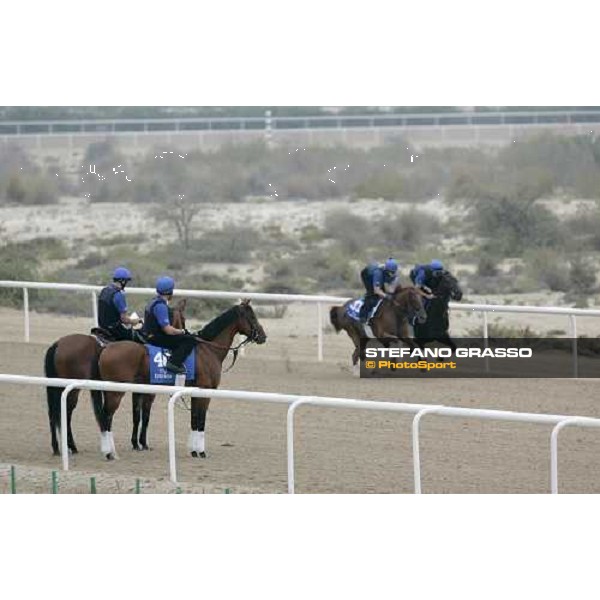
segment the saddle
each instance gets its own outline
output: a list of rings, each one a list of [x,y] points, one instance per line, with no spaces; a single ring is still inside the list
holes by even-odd
[[[101,327],[95,327],[90,330],[90,334],[95,337],[99,345],[104,348],[109,344],[117,341],[111,331]],[[141,330],[132,330],[132,341],[142,344],[146,344],[149,343]]]

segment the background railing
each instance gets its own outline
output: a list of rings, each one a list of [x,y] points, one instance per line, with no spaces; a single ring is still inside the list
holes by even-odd
[[[53,135],[99,133],[136,133],[204,131],[267,130],[328,129],[404,127],[441,127],[464,126],[582,124],[600,123],[600,110],[595,109],[585,110],[563,109],[564,110],[532,111],[448,112],[432,113],[343,115],[299,116],[272,116],[267,114],[263,117],[218,117],[186,118],[51,120],[25,121],[0,121],[0,135]]]
[[[291,303],[295,302],[316,304],[317,312],[317,361],[323,361],[323,304],[331,305],[342,304],[351,298],[338,296],[320,295],[283,294],[238,291],[236,292],[225,291],[176,289],[177,295],[193,298],[209,298],[237,300],[246,298],[257,301]],[[451,302],[449,305],[452,310],[482,313],[482,338],[489,339],[488,313],[515,313],[561,315],[568,317],[569,327],[569,337],[573,339],[573,375],[577,378],[578,370],[577,345],[577,317],[600,317],[600,310],[565,307],[552,307],[481,304],[468,304]],[[98,325],[97,298],[102,286],[96,285],[17,281],[6,281],[0,281],[0,288],[19,288],[23,290],[24,330],[24,342],[30,342],[29,289],[64,290],[85,293],[89,293],[92,306],[93,324]],[[154,288],[143,288],[127,287],[127,293],[134,295],[155,295]]]

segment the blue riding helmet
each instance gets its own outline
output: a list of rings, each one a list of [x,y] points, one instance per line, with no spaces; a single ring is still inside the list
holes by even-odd
[[[436,270],[443,269],[443,265],[441,261],[437,259],[435,259],[431,261],[430,266],[431,268]]]
[[[392,258],[388,258],[385,263],[384,266],[384,270],[392,273],[396,273],[398,269],[398,265],[397,261]]]
[[[113,275],[113,280],[124,280],[128,281],[132,279],[131,273],[130,272],[127,268],[123,267],[119,267],[114,270]]]
[[[162,276],[157,279],[156,284],[156,290],[158,294],[165,295],[172,294],[175,286],[175,282],[174,279],[168,276]]]

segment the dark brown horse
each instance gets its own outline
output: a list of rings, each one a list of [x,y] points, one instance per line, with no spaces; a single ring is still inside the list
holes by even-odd
[[[100,379],[98,365],[100,355],[104,348],[93,335],[79,334],[73,334],[62,337],[52,344],[45,354],[44,370],[46,377],[74,379]],[[59,455],[59,447],[57,435],[60,430],[60,398],[64,388],[58,387],[47,387],[47,398],[49,422],[51,434],[51,442],[54,455]],[[149,407],[143,406],[140,394],[133,394],[133,426],[132,443],[135,449],[139,449],[137,438],[139,424],[141,419],[143,439],[145,446],[145,431],[143,423],[149,418]],[[71,426],[72,413],[77,406],[80,390],[74,389],[67,396],[67,423],[68,429],[67,438],[69,450],[73,453],[78,452],[74,439]],[[186,299],[181,299],[171,313],[172,321],[175,327],[184,328],[185,324],[184,314],[186,303]],[[102,403],[102,392],[95,390],[90,390],[94,408]],[[96,414],[96,420],[101,416]]]
[[[223,362],[231,348],[235,335],[239,333],[246,336],[250,342],[262,344],[266,341],[266,335],[248,301],[243,301],[239,304],[229,309],[208,324],[197,334],[198,340],[196,348],[196,373],[195,386],[204,388],[215,389],[220,385]],[[121,341],[110,345],[101,355],[98,369],[103,380],[132,383],[148,383],[150,375],[148,354],[143,346],[129,341]],[[115,449],[113,435],[111,430],[113,417],[122,399],[123,392],[103,392],[104,400],[94,397],[96,415],[100,415],[98,422],[101,433],[101,450],[108,460],[115,458]],[[206,413],[210,402],[209,398],[191,398],[191,423],[190,446],[192,457],[205,457],[204,433],[206,420]],[[143,404],[150,407],[154,399],[154,395],[144,395]],[[150,412],[149,407],[147,414],[149,419]]]
[[[396,288],[393,297],[384,299],[370,323],[371,330],[376,338],[390,338],[400,340],[412,347],[416,346],[409,336],[408,324],[416,317],[418,322],[424,323],[426,319],[426,313],[423,305],[422,298],[427,296],[420,289],[412,287]],[[357,368],[359,359],[366,358],[361,354],[360,343],[361,338],[369,337],[361,323],[349,317],[346,311],[349,304],[356,300],[349,300],[342,306],[335,306],[330,309],[330,321],[337,332],[345,330],[353,342],[355,347],[352,357],[353,367]]]

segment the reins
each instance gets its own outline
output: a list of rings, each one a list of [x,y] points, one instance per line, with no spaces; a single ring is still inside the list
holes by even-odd
[[[249,336],[240,342],[237,346],[233,347],[229,347],[206,340],[196,335],[192,337],[194,337],[198,343],[202,343],[213,347],[219,349],[224,350],[228,353],[233,351],[233,359],[231,365],[227,369],[222,372],[225,373],[232,369],[236,362],[238,357],[239,351],[242,347],[250,343],[253,343],[253,339]]]

